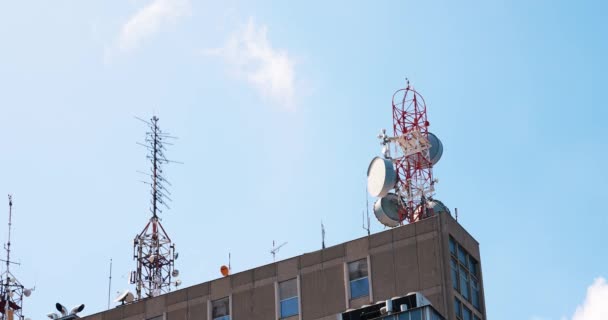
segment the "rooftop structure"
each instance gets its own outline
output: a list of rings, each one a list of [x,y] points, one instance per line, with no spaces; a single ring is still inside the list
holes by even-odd
[[[468,320],[485,319],[485,311],[481,262],[478,242],[448,213],[434,215],[419,221],[316,251],[237,273],[158,296],[146,298],[86,317],[87,320],[133,320],[137,319],[172,320],[256,320],[281,319],[300,320],[335,319],[347,310],[375,304],[396,297],[405,296],[412,292],[420,292],[442,319],[455,320]]]

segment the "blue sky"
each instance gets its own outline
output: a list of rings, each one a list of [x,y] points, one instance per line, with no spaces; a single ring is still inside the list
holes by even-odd
[[[0,3],[0,134],[3,144],[0,160],[0,192],[14,194],[14,255],[23,264],[14,271],[25,285],[36,285],[36,291],[27,301],[26,314],[33,319],[43,318],[57,300],[68,306],[86,303],[85,315],[106,308],[109,259],[114,259],[113,292],[128,288],[126,275],[133,267],[131,242],[148,220],[148,191],[136,170],[147,170],[145,150],[134,143],[143,140],[146,127],[133,118],[159,115],[161,127],[180,138],[167,154],[185,164],[167,167],[174,200],[162,221],[180,251],[178,266],[185,286],[216,278],[230,251],[235,272],[273,261],[269,252],[273,240],[288,242],[277,258],[285,258],[320,249],[320,221],[325,223],[329,245],[364,236],[360,215],[365,206],[365,174],[369,161],[381,151],[375,134],[391,125],[390,97],[409,78],[426,99],[431,129],[444,143],[444,156],[433,171],[440,180],[436,197],[459,212],[459,221],[480,241],[488,318],[497,319],[598,319],[597,297],[607,293],[608,257],[605,253],[607,219],[601,200],[608,186],[604,88],[608,71],[605,13],[608,6],[601,1],[458,1],[306,2],[158,0],[86,1],[22,1]],[[1,233],[6,239],[6,210],[0,210]],[[380,232],[384,228],[374,220],[371,231]]]

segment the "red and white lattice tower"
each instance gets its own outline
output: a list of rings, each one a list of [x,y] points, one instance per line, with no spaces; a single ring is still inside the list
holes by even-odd
[[[163,227],[158,216],[161,211],[161,206],[167,207],[166,202],[169,198],[166,185],[169,184],[163,175],[162,165],[172,161],[166,159],[164,152],[164,140],[173,138],[160,130],[158,123],[158,117],[154,116],[151,121],[146,123],[150,126],[150,130],[147,134],[145,147],[150,151],[148,158],[151,163],[150,182],[152,199],[150,211],[152,216],[142,231],[135,237],[133,245],[133,257],[137,264],[136,270],[130,275],[130,282],[136,286],[136,298],[141,299],[147,297],[152,297],[169,292],[172,286],[179,286],[182,282],[175,278],[180,274],[174,267],[177,256],[175,245]]]
[[[406,88],[398,90],[394,93],[392,101],[393,123],[394,138],[390,139],[396,142],[392,157],[397,175],[395,190],[398,196],[400,221],[414,222],[424,218],[429,214],[429,210],[420,210],[420,208],[426,208],[425,203],[434,195],[434,183],[432,168],[433,164],[429,155],[430,148],[428,127],[430,123],[427,118],[427,110],[425,102],[422,96],[410,86],[408,80]]]

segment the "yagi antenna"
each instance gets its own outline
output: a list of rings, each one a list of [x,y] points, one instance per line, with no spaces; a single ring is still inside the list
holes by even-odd
[[[278,246],[275,246],[275,242],[273,239],[273,247],[270,252],[271,253],[273,257],[273,261],[276,261],[276,255],[280,248],[287,244],[287,242],[285,242]]]
[[[125,302],[127,298],[132,299],[141,299],[145,297],[153,297],[170,291],[172,286],[181,286],[181,280],[177,279],[179,272],[174,266],[178,255],[175,249],[175,245],[160,222],[159,214],[162,213],[161,206],[169,209],[167,202],[172,201],[169,197],[170,193],[167,187],[171,185],[164,176],[163,171],[164,165],[173,161],[167,159],[165,155],[165,145],[170,145],[166,140],[175,138],[162,131],[158,125],[159,118],[154,116],[148,121],[136,118],[149,126],[149,130],[146,134],[145,143],[138,143],[146,148],[149,153],[146,158],[150,161],[151,167],[149,172],[150,180],[147,184],[151,187],[150,211],[152,216],[144,228],[135,238],[133,244],[133,256],[138,268],[130,274],[130,283],[136,286],[135,294],[121,296],[121,302]]]

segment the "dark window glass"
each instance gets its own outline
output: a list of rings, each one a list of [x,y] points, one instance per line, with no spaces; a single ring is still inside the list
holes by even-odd
[[[421,309],[417,309],[410,312],[410,320],[422,320],[422,311]]]
[[[290,280],[289,280],[279,283],[279,292],[280,300],[284,300],[284,299],[296,297],[298,296],[297,285],[297,279],[295,278]]]
[[[458,318],[460,318],[462,317],[462,313],[461,302],[457,299],[459,298],[454,298],[454,307],[455,313]]]
[[[480,298],[479,285],[478,281],[472,278],[471,277],[470,283],[471,281],[471,301],[474,307],[478,309],[479,311],[480,307]]]
[[[466,266],[468,262],[467,255],[466,251],[459,245],[458,246],[458,258],[461,263]]]
[[[298,297],[295,297],[286,299],[280,301],[280,310],[281,318],[286,318],[298,314]]]
[[[449,239],[449,247],[451,254],[456,255],[456,247],[454,239],[451,236]]]
[[[478,263],[473,257],[469,256],[469,264],[468,268],[471,273],[476,276],[478,276]]]
[[[458,266],[457,262],[453,259],[450,259],[451,273],[452,281],[454,290],[458,291],[459,286],[458,285],[459,281],[458,274]]]
[[[470,295],[468,281],[468,275],[465,269],[461,266],[460,267],[460,292],[463,297],[467,300],[470,300]]]
[[[369,295],[369,287],[368,272],[367,259],[360,259],[362,260],[355,261],[348,264],[349,279],[350,285],[350,298],[353,299],[360,297]]]
[[[226,297],[221,299],[213,301],[212,302],[212,319],[215,320],[228,320],[230,319],[229,298],[230,297]]]
[[[470,309],[465,306],[462,307],[463,316],[463,320],[473,320],[472,317],[472,313]]]
[[[476,315],[473,315],[473,319],[476,320],[481,320],[481,318]]]
[[[355,261],[348,264],[349,278],[350,281],[369,276],[368,275],[367,260],[368,259],[360,259],[362,260]]]
[[[290,317],[299,313],[298,299],[297,280],[296,278],[279,283],[280,314],[282,318]]]
[[[369,295],[369,282],[367,277],[363,278],[361,278],[356,280],[350,281],[350,291],[351,299],[359,298],[360,297]]]

